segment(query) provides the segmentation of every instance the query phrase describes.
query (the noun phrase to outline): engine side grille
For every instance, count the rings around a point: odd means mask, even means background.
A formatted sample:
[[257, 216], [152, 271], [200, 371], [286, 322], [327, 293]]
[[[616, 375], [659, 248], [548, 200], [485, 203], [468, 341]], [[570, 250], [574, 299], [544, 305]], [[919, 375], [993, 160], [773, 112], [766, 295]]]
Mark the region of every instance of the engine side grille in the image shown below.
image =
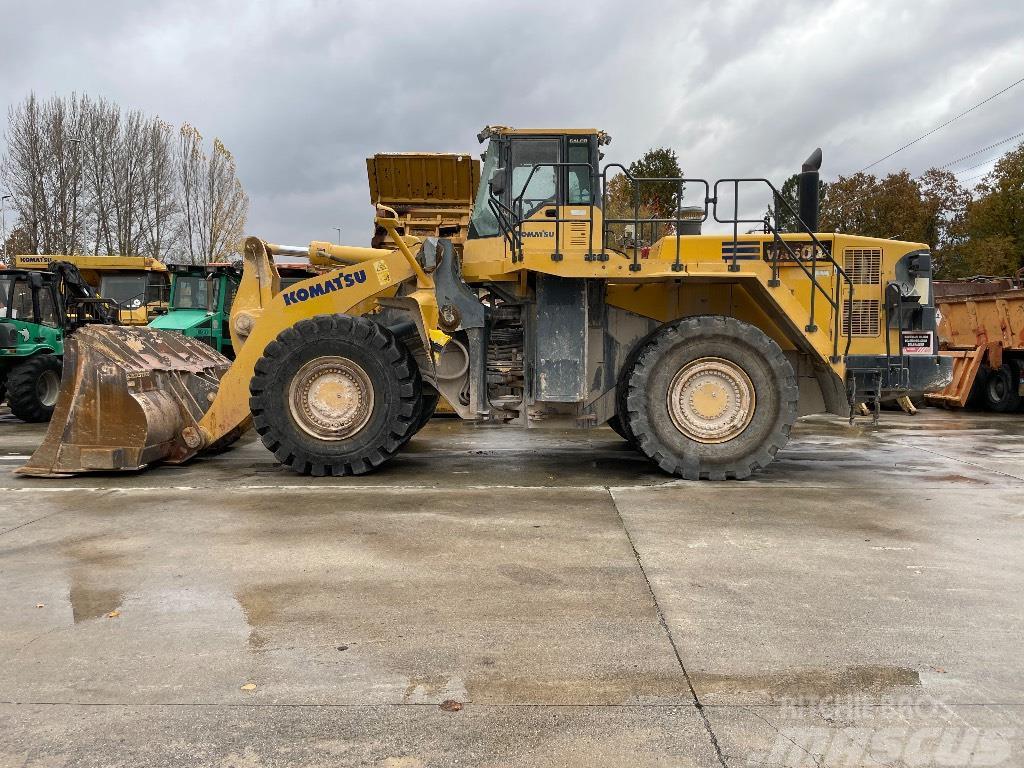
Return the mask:
[[882, 250], [869, 248], [845, 248], [844, 253], [844, 270], [850, 278], [853, 284], [866, 285], [879, 285], [882, 256]]
[[851, 314], [849, 302], [843, 301], [842, 334], [846, 336], [863, 337], [877, 337], [880, 333], [880, 299], [853, 299]]
[[588, 246], [588, 240], [589, 224], [585, 223], [571, 223], [568, 225], [569, 229], [569, 246], [575, 248], [582, 248]]

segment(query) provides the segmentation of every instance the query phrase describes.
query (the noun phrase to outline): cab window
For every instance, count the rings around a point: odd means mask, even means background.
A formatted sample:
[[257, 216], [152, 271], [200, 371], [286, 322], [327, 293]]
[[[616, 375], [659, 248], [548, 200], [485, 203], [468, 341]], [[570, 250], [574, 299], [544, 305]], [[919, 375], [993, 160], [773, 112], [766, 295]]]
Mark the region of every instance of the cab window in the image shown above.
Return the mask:
[[147, 283], [145, 299], [146, 303], [149, 304], [164, 302], [168, 300], [170, 282], [168, 274], [159, 272], [151, 272]]
[[18, 319], [30, 322], [34, 322], [34, 317], [32, 299], [32, 292], [27, 280], [18, 280], [15, 284], [11, 299], [10, 316], [13, 319]]
[[591, 188], [592, 184], [589, 142], [585, 144], [570, 143], [568, 150], [568, 180], [567, 201], [568, 205], [591, 205], [593, 200]]
[[48, 288], [44, 287], [38, 291], [38, 296], [41, 324], [56, 328], [60, 325], [58, 318], [57, 308], [55, 304], [53, 292]]
[[522, 196], [522, 215], [525, 219], [541, 207], [554, 203], [557, 191], [556, 168], [551, 165], [543, 165], [533, 170], [535, 165], [557, 163], [559, 159], [559, 139], [520, 139], [512, 143], [512, 163], [511, 189], [513, 201]]

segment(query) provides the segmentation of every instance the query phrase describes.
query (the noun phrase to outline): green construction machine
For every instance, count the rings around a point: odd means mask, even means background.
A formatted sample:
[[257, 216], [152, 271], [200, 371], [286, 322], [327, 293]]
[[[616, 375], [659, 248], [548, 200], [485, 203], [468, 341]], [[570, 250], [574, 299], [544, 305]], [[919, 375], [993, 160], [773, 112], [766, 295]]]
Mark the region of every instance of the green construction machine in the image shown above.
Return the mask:
[[[178, 332], [206, 343], [230, 359], [235, 357], [230, 334], [230, 311], [241, 278], [242, 270], [240, 265], [225, 262], [202, 265], [166, 265], [172, 278], [167, 313], [154, 318], [148, 327]], [[316, 268], [306, 263], [277, 263], [276, 267], [280, 277], [280, 286], [282, 290], [317, 273]]]
[[12, 414], [27, 422], [45, 422], [50, 420], [59, 393], [63, 364], [64, 344], [67, 337], [81, 327], [90, 324], [118, 324], [117, 305], [99, 297], [72, 263], [54, 260], [46, 270], [0, 269], [0, 402], [6, 397]]
[[230, 335], [230, 309], [241, 275], [240, 267], [227, 263], [214, 263], [205, 265], [167, 265], [171, 275], [171, 286], [167, 313], [154, 318], [148, 325], [153, 328], [178, 332], [206, 343], [229, 358], [234, 358]]

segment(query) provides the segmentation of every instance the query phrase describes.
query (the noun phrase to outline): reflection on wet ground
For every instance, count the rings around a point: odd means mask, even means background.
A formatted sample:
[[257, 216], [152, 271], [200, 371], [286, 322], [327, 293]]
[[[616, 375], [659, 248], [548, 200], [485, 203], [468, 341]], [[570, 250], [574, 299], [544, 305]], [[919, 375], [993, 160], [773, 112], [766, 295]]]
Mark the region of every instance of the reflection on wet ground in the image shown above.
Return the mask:
[[301, 479], [275, 466], [267, 452], [252, 439], [221, 456], [137, 474], [36, 482], [10, 474], [41, 436], [41, 428], [0, 419], [0, 578], [0, 764], [78, 764], [118, 743], [121, 764], [174, 764], [184, 749], [201, 765], [272, 765], [286, 749], [290, 764], [363, 765], [471, 765], [582, 764], [570, 756], [610, 755], [607, 765], [721, 765], [768, 759], [781, 732], [825, 766], [828, 747], [804, 742], [801, 729], [880, 731], [890, 727], [999, 729], [1018, 757], [1024, 730], [1024, 661], [1019, 640], [1024, 628], [1024, 418], [924, 410], [917, 417], [885, 413], [880, 427], [828, 417], [805, 419], [775, 463], [747, 483], [688, 483], [663, 475], [610, 432], [514, 431], [437, 419], [382, 473], [358, 479]]

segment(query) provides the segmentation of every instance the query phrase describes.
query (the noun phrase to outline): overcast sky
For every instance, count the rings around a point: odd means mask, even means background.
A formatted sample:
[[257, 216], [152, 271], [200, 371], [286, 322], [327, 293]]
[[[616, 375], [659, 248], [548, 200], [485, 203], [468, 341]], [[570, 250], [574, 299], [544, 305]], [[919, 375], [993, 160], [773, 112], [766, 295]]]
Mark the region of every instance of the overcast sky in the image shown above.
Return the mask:
[[[248, 231], [272, 241], [301, 244], [313, 239], [334, 239], [339, 225], [346, 243], [367, 244], [372, 220], [363, 159], [378, 151], [480, 151], [474, 135], [485, 125], [599, 127], [614, 137], [605, 160], [629, 163], [650, 146], [674, 147], [688, 177], [765, 176], [781, 182], [817, 146], [823, 147], [825, 178], [856, 171], [1024, 76], [1024, 4], [1021, 0], [776, 2], [721, 0], [677, 2], [448, 2], [441, 0], [370, 2], [167, 2], [57, 2], [0, 0], [0, 101], [5, 109], [33, 90], [40, 96], [83, 92], [155, 113], [173, 123], [192, 122], [208, 137], [219, 136], [237, 158], [240, 176], [252, 202]], [[1024, 130], [1024, 83], [872, 170], [883, 173], [905, 167], [916, 175]], [[998, 153], [996, 149], [955, 166], [968, 167]], [[972, 186], [983, 167], [961, 174]]]

